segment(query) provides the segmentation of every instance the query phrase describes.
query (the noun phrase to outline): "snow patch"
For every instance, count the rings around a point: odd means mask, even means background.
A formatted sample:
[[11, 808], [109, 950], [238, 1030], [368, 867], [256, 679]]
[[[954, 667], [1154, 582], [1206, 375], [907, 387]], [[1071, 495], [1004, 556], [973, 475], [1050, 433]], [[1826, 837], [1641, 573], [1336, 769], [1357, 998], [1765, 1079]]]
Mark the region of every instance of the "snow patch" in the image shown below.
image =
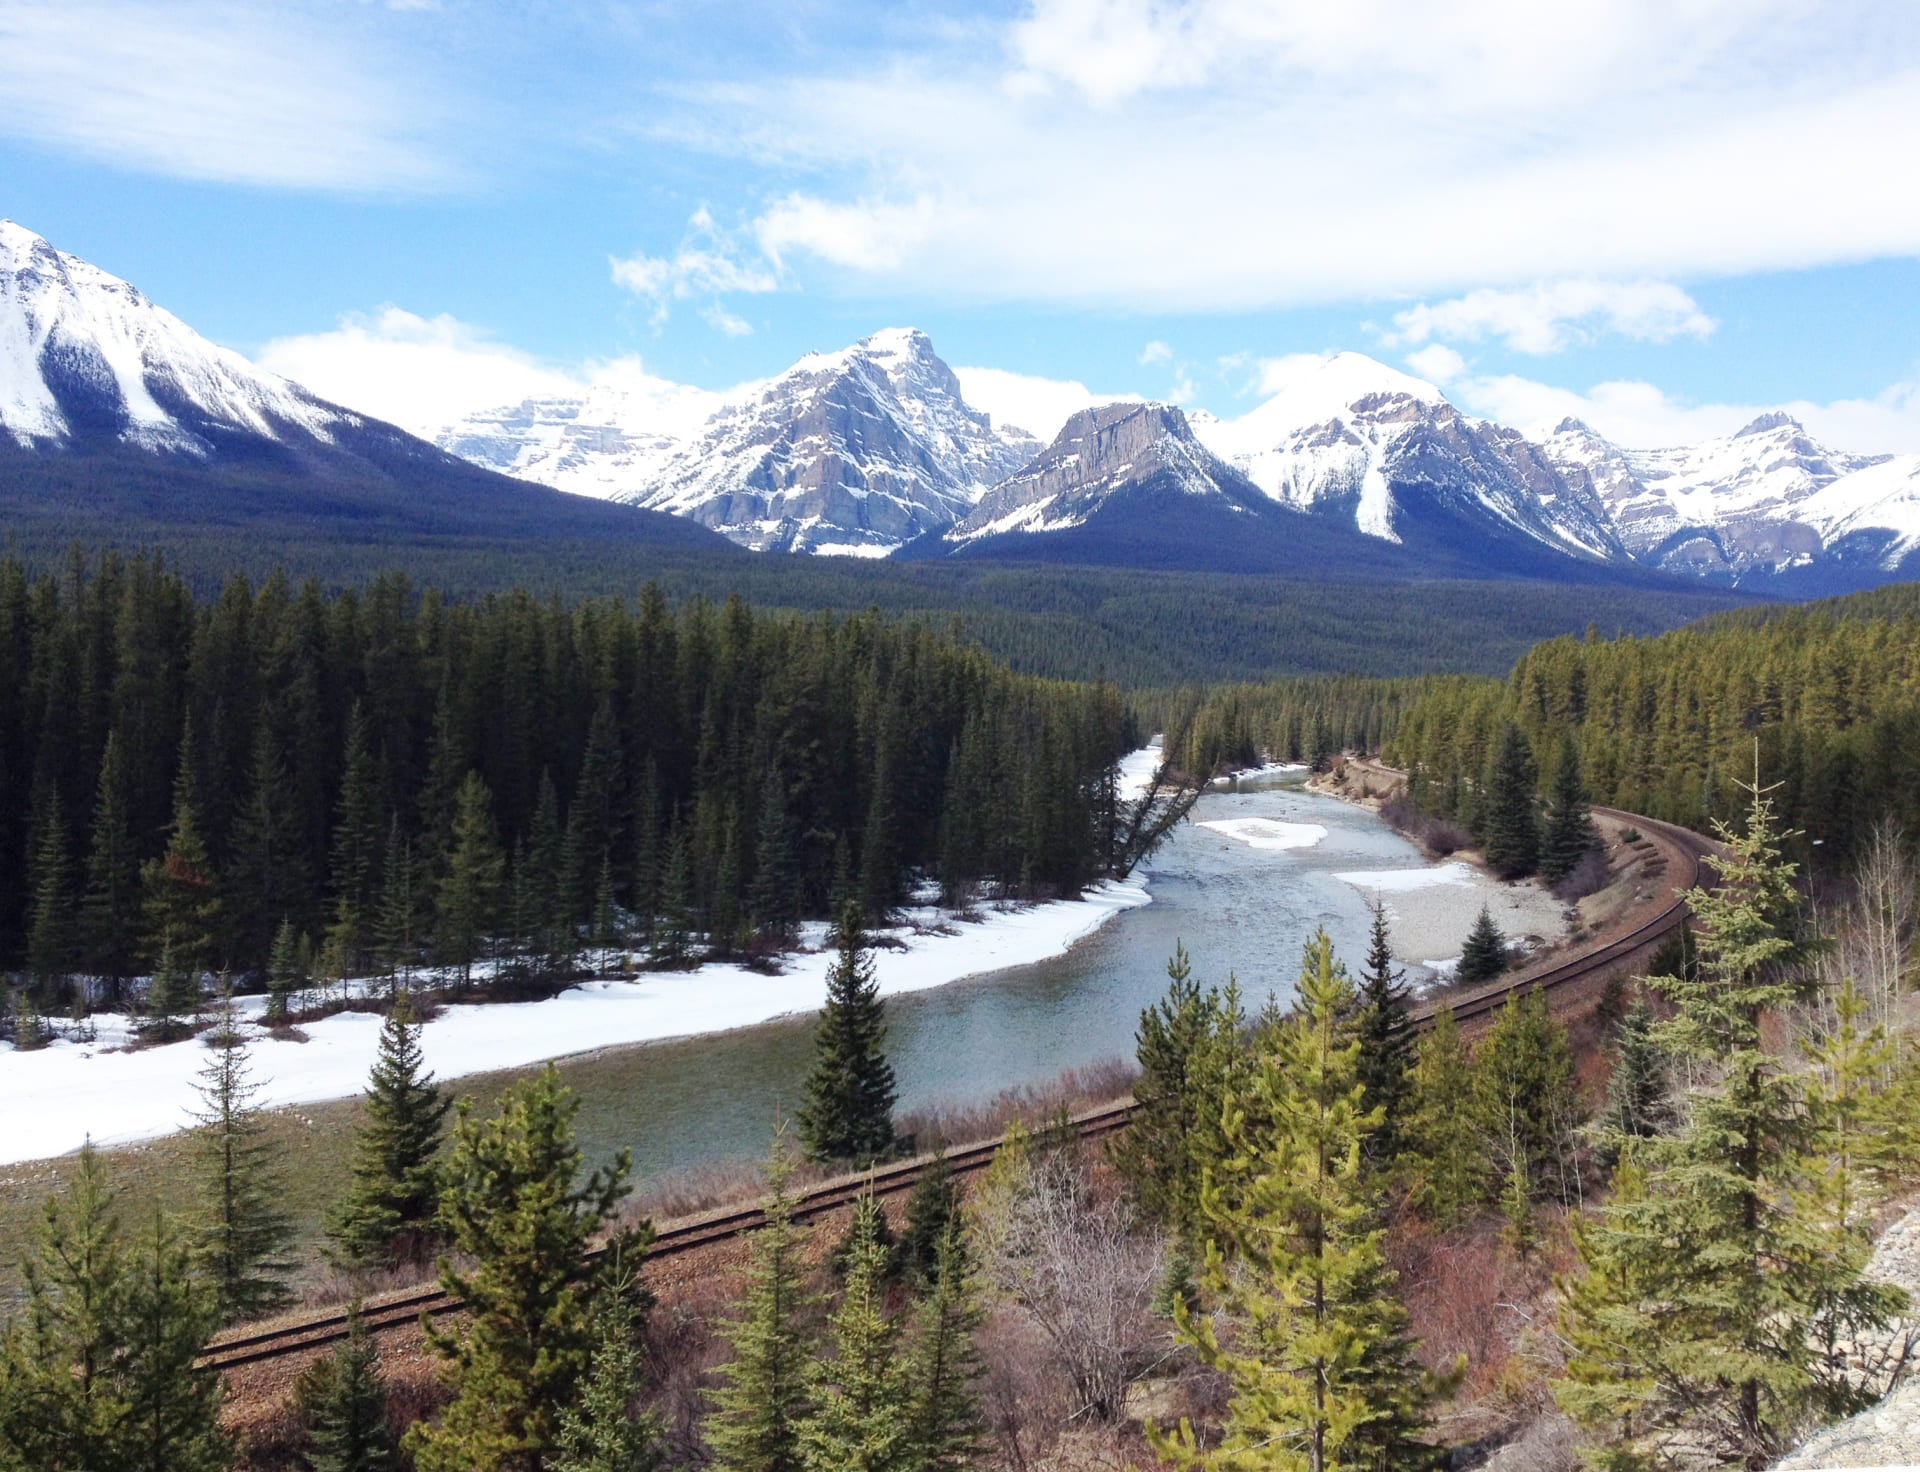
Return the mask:
[[1211, 830], [1256, 849], [1281, 851], [1315, 847], [1328, 836], [1328, 829], [1320, 824], [1288, 822], [1262, 818], [1206, 820], [1195, 825]]
[[1347, 872], [1336, 874], [1336, 878], [1360, 888], [1383, 893], [1403, 892], [1439, 886], [1473, 886], [1476, 882], [1475, 870], [1463, 862], [1452, 861], [1441, 865], [1426, 868]]

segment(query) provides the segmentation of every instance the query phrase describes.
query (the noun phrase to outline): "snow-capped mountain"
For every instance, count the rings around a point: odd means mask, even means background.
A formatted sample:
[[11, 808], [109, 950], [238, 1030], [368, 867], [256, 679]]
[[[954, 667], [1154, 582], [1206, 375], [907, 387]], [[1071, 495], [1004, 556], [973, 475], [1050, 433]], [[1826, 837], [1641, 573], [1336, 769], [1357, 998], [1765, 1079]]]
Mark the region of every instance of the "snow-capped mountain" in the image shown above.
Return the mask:
[[[1563, 420], [1541, 447], [1571, 483], [1584, 480], [1607, 510], [1625, 546], [1641, 561], [1665, 569], [1730, 581], [1782, 571], [1830, 557], [1840, 518], [1820, 512], [1813, 504], [1826, 489], [1889, 458], [1833, 452], [1812, 439], [1799, 423], [1783, 412], [1762, 415], [1729, 437], [1674, 448], [1638, 451], [1615, 447], [1578, 420]], [[1848, 519], [1877, 514], [1853, 492], [1844, 492], [1831, 504], [1848, 506]]]
[[993, 486], [1021, 468], [1041, 447], [1022, 430], [994, 427], [989, 416], [966, 405], [959, 383], [923, 331], [886, 329], [836, 353], [811, 353], [780, 375], [708, 400], [606, 395], [534, 402], [470, 419], [439, 436], [442, 447], [531, 479], [689, 517], [755, 549], [884, 555], [906, 541], [951, 527]]
[[1124, 402], [1079, 412], [1070, 417], [1052, 444], [1023, 469], [989, 491], [945, 538], [954, 544], [1017, 532], [1050, 532], [1082, 525], [1115, 496], [1148, 490], [1210, 501], [1243, 513], [1262, 499], [1250, 482], [1203, 446], [1180, 410], [1165, 404]]
[[1400, 543], [1418, 535], [1449, 537], [1449, 522], [1472, 534], [1534, 542], [1578, 559], [1624, 563], [1629, 560], [1602, 507], [1583, 487], [1569, 485], [1533, 444], [1512, 429], [1462, 415], [1436, 387], [1357, 353], [1297, 359], [1284, 363], [1278, 390], [1256, 409], [1234, 421], [1195, 417], [1199, 437], [1274, 499], [1297, 508], [1341, 517], [1369, 536]]
[[212, 458], [225, 446], [256, 439], [332, 441], [337, 427], [359, 419], [201, 337], [130, 285], [10, 221], [0, 219], [0, 425], [20, 448], [69, 447], [112, 440], [132, 448]]
[[483, 470], [380, 420], [329, 402], [202, 337], [131, 285], [10, 221], [0, 221], [0, 520], [24, 538], [150, 539], [195, 526], [285, 544], [288, 538], [343, 537], [352, 541], [553, 539], [727, 545], [686, 521], [563, 495]]

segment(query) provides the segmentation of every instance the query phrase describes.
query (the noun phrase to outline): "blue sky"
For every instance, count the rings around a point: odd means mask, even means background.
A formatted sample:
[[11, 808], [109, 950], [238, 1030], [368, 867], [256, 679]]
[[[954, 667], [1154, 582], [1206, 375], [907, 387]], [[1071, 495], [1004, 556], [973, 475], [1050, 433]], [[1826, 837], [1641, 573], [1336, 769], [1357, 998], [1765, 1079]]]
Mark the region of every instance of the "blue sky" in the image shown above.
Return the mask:
[[1575, 411], [1627, 442], [1658, 443], [1730, 431], [1752, 410], [1788, 403], [1825, 439], [1855, 450], [1920, 449], [1920, 10], [1906, 0], [1424, 0], [1028, 0], [1000, 5], [283, 1], [0, 0], [0, 212], [133, 282], [202, 331], [330, 394], [422, 429], [447, 412], [620, 372], [721, 388], [894, 323], [925, 327], [949, 363], [1005, 370], [1007, 403], [1133, 392], [1242, 413], [1285, 355], [1353, 348], [1435, 378], [1464, 406], [1523, 425]]

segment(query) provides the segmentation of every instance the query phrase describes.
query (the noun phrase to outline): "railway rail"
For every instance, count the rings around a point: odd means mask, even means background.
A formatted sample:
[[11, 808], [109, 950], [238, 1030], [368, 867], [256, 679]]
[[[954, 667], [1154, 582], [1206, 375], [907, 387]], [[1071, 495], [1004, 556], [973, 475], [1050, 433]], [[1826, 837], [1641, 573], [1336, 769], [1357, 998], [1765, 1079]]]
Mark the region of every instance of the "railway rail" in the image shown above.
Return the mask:
[[[1682, 869], [1671, 877], [1671, 899], [1657, 913], [1625, 934], [1577, 956], [1523, 970], [1483, 991], [1414, 1009], [1415, 1024], [1427, 1028], [1442, 1006], [1450, 1006], [1459, 1021], [1468, 1022], [1496, 1011], [1509, 997], [1539, 988], [1551, 991], [1608, 970], [1685, 923], [1688, 912], [1686, 893], [1701, 882], [1700, 862], [1716, 851], [1713, 842], [1684, 828], [1612, 809], [1596, 808], [1595, 812], [1664, 839], [1682, 858]], [[322, 1348], [347, 1337], [348, 1314], [329, 1310], [278, 1326], [220, 1339], [211, 1344], [201, 1364], [222, 1371]], [[790, 1219], [803, 1223], [845, 1207], [867, 1190], [886, 1197], [912, 1189], [933, 1159], [923, 1156], [819, 1183], [797, 1193]], [[672, 1258], [722, 1242], [765, 1225], [766, 1207], [757, 1203], [678, 1220], [660, 1227], [646, 1253], [649, 1261]], [[463, 1302], [438, 1287], [425, 1287], [386, 1296], [363, 1306], [362, 1318], [374, 1334], [459, 1312]], [[1095, 1140], [1120, 1132], [1130, 1119], [1134, 1104], [1126, 1100], [1074, 1114], [1069, 1121], [1081, 1140]], [[953, 1174], [970, 1174], [986, 1168], [1001, 1142], [996, 1138], [947, 1151], [946, 1159]]]

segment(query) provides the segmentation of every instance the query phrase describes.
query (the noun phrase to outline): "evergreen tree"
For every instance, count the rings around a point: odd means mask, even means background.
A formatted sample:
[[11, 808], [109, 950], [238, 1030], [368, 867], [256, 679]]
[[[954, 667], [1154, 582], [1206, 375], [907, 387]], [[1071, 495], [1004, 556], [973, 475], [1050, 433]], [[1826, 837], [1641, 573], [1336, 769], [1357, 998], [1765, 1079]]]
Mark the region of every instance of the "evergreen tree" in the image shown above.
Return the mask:
[[1484, 904], [1464, 943], [1461, 957], [1455, 969], [1455, 982], [1462, 987], [1478, 986], [1495, 979], [1507, 969], [1506, 941], [1492, 918], [1488, 907]]
[[214, 1321], [187, 1247], [171, 1223], [157, 1213], [132, 1254], [126, 1303], [123, 1346], [117, 1369], [128, 1411], [121, 1427], [121, 1453], [102, 1465], [123, 1472], [230, 1472], [234, 1453], [219, 1420], [222, 1387], [218, 1373], [200, 1366]]
[[419, 955], [419, 876], [411, 839], [401, 833], [397, 817], [390, 824], [384, 859], [379, 904], [373, 931], [382, 970], [405, 983]]
[[236, 820], [226, 888], [232, 897], [236, 935], [248, 954], [259, 955], [277, 935], [276, 927], [288, 919], [293, 908], [307, 906], [312, 882], [297, 841], [289, 776], [268, 720], [261, 719], [257, 727], [248, 797]]
[[904, 1214], [904, 1225], [896, 1250], [897, 1266], [908, 1281], [921, 1288], [933, 1284], [939, 1271], [940, 1254], [947, 1239], [961, 1218], [960, 1195], [945, 1151], [937, 1149], [909, 1195]]
[[439, 951], [441, 963], [460, 967], [463, 984], [470, 984], [473, 962], [479, 958], [494, 919], [506, 862], [496, 837], [491, 809], [492, 797], [477, 772], [469, 772], [458, 790], [445, 867], [438, 891]]
[[850, 1258], [842, 1300], [828, 1321], [833, 1357], [816, 1362], [810, 1377], [811, 1409], [797, 1427], [801, 1466], [808, 1472], [908, 1472], [914, 1465], [906, 1362], [897, 1354], [898, 1326], [886, 1312], [885, 1289], [888, 1253], [874, 1229], [882, 1214], [874, 1196], [864, 1193], [856, 1204]]
[[539, 975], [561, 967], [570, 948], [572, 897], [564, 874], [563, 848], [564, 842], [557, 791], [549, 771], [543, 770], [524, 851], [517, 854], [514, 870], [516, 928], [533, 970]]
[[1570, 1206], [1578, 1199], [1579, 1181], [1573, 1154], [1573, 1133], [1579, 1122], [1573, 1065], [1566, 1030], [1550, 1018], [1545, 992], [1536, 987], [1522, 996], [1509, 996], [1474, 1053], [1472, 1108], [1494, 1171], [1490, 1189], [1509, 1189], [1519, 1180], [1532, 1198], [1551, 1196]]
[[[1205, 1449], [1186, 1422], [1172, 1438], [1148, 1426], [1157, 1453], [1185, 1467], [1309, 1469], [1415, 1466], [1432, 1452], [1415, 1439], [1426, 1407], [1446, 1385], [1417, 1364], [1383, 1251], [1378, 1199], [1360, 1160], [1363, 1139], [1379, 1123], [1357, 1079], [1358, 1042], [1341, 1042], [1340, 1016], [1352, 1003], [1351, 987], [1335, 967], [1329, 940], [1321, 932], [1306, 947], [1295, 1015], [1274, 1030], [1272, 1051], [1262, 1056], [1245, 1088], [1271, 1127], [1249, 1133], [1237, 1111], [1229, 1119], [1230, 1157], [1221, 1168], [1240, 1188], [1229, 1195], [1210, 1180], [1203, 1199], [1219, 1241], [1210, 1243], [1203, 1291], [1242, 1332], [1224, 1344], [1212, 1319], [1176, 1306], [1176, 1333], [1232, 1386], [1228, 1416], [1217, 1447]], [[1220, 1243], [1228, 1245], [1245, 1270], [1230, 1271]]]
[[561, 1412], [557, 1454], [550, 1462], [554, 1472], [653, 1472], [664, 1464], [659, 1419], [650, 1413], [635, 1415], [633, 1407], [642, 1385], [642, 1358], [636, 1342], [637, 1328], [633, 1310], [626, 1293], [603, 1290], [595, 1311], [597, 1337], [577, 1404]]
[[301, 1376], [295, 1395], [312, 1446], [307, 1459], [311, 1472], [389, 1472], [396, 1467], [397, 1443], [386, 1413], [386, 1387], [376, 1343], [366, 1326], [358, 1298], [348, 1308], [347, 1335], [330, 1355], [314, 1362]]
[[1769, 1465], [1810, 1416], [1837, 1413], [1860, 1401], [1861, 1391], [1817, 1347], [1877, 1329], [1898, 1309], [1886, 1290], [1863, 1280], [1860, 1241], [1850, 1232], [1824, 1231], [1820, 1211], [1802, 1212], [1802, 1194], [1834, 1165], [1822, 1152], [1804, 1086], [1763, 1043], [1762, 1017], [1804, 999], [1804, 986], [1789, 963], [1795, 953], [1793, 865], [1782, 858], [1769, 795], [1755, 784], [1745, 830], [1722, 829], [1717, 885], [1693, 893], [1697, 960], [1690, 975], [1648, 978], [1675, 1014], [1652, 1028], [1653, 1042], [1695, 1075], [1685, 1122], [1671, 1134], [1646, 1140], [1616, 1169], [1610, 1201], [1575, 1233], [1586, 1274], [1571, 1286], [1562, 1328], [1570, 1347], [1566, 1376], [1555, 1388], [1562, 1405], [1581, 1425], [1616, 1442], [1612, 1460], [1621, 1465], [1662, 1462], [1661, 1447], [1676, 1436], [1730, 1465]]
[[1169, 990], [1161, 1001], [1143, 1010], [1136, 1035], [1140, 1077], [1134, 1087], [1135, 1110], [1127, 1129], [1112, 1148], [1113, 1161], [1133, 1186], [1142, 1213], [1180, 1237], [1191, 1238], [1205, 1227], [1200, 1191], [1206, 1168], [1222, 1158], [1221, 1117], [1229, 1094], [1237, 1088], [1244, 1061], [1245, 1020], [1235, 987], [1203, 989], [1191, 979], [1191, 966], [1182, 945], [1168, 962]]
[[1542, 878], [1554, 885], [1572, 872], [1586, 854], [1598, 847], [1600, 840], [1592, 821], [1586, 789], [1582, 778], [1578, 750], [1569, 731], [1563, 738], [1552, 794], [1550, 813], [1542, 844], [1539, 868]]
[[1402, 973], [1394, 969], [1383, 907], [1374, 905], [1366, 968], [1361, 977], [1354, 1030], [1360, 1045], [1356, 1072], [1370, 1106], [1381, 1110], [1381, 1125], [1366, 1138], [1365, 1155], [1375, 1164], [1391, 1164], [1401, 1153], [1412, 1107], [1416, 1058], [1416, 1030], [1407, 1013], [1407, 990]]
[[1475, 813], [1487, 863], [1505, 880], [1533, 874], [1540, 861], [1540, 832], [1535, 796], [1537, 769], [1526, 736], [1517, 725], [1509, 724], [1500, 737]]
[[367, 949], [369, 930], [378, 899], [381, 822], [380, 799], [367, 721], [360, 703], [355, 701], [348, 717], [342, 776], [328, 867], [334, 896], [334, 919], [328, 936], [346, 968], [357, 968]]
[[826, 1002], [815, 1031], [814, 1060], [799, 1115], [800, 1137], [810, 1158], [820, 1160], [850, 1160], [864, 1165], [887, 1154], [895, 1144], [892, 1112], [896, 1095], [894, 1072], [883, 1051], [886, 1031], [884, 1013], [857, 906], [849, 906], [841, 915], [835, 938], [838, 959], [828, 973]]
[[189, 1034], [197, 1023], [201, 999], [200, 987], [197, 976], [189, 975], [177, 962], [170, 944], [162, 952], [154, 969], [145, 1001], [141, 1032], [143, 1039], [158, 1042], [170, 1042]]
[[747, 1286], [738, 1316], [721, 1330], [733, 1349], [733, 1357], [719, 1368], [720, 1382], [711, 1395], [714, 1408], [703, 1426], [714, 1466], [722, 1472], [799, 1472], [799, 1425], [808, 1413], [807, 1375], [808, 1349], [799, 1321], [808, 1303], [792, 1220], [791, 1170], [782, 1139], [776, 1138], [769, 1160], [765, 1225], [749, 1238]]
[[719, 864], [716, 869], [708, 922], [709, 942], [716, 951], [726, 952], [732, 949], [741, 932], [741, 908], [742, 870], [737, 817], [730, 808], [724, 824]]
[[198, 1254], [223, 1324], [259, 1318], [283, 1305], [289, 1298], [285, 1280], [293, 1265], [286, 1255], [293, 1231], [283, 1205], [279, 1151], [267, 1139], [256, 1099], [260, 1086], [250, 1077], [248, 1048], [235, 1029], [230, 1002], [224, 1006], [218, 1030], [209, 1038], [211, 1055], [195, 1086], [202, 1102], [196, 1112], [196, 1150], [203, 1202]]
[[1666, 1063], [1653, 1036], [1654, 1016], [1643, 998], [1625, 1012], [1615, 1040], [1613, 1062], [1608, 1081], [1607, 1103], [1594, 1124], [1598, 1156], [1610, 1168], [1632, 1141], [1649, 1138], [1664, 1132], [1673, 1122]]
[[35, 857], [34, 895], [28, 941], [28, 965], [44, 996], [51, 997], [54, 987], [72, 970], [75, 952], [73, 883], [68, 851], [68, 834], [56, 793], [48, 798]]
[[404, 1259], [422, 1259], [431, 1245], [437, 1216], [439, 1186], [437, 1165], [443, 1122], [451, 1104], [423, 1067], [419, 1025], [414, 1020], [407, 992], [400, 991], [384, 1023], [368, 1087], [363, 1122], [355, 1140], [351, 1180], [346, 1192], [329, 1216], [326, 1229], [338, 1259], [348, 1266], [384, 1265]]
[[275, 936], [268, 967], [268, 988], [265, 1020], [269, 1026], [285, 1025], [290, 1019], [292, 1012], [310, 980], [302, 957], [300, 939], [296, 936], [291, 919], [283, 919]]
[[1443, 1007], [1435, 1014], [1433, 1028], [1419, 1039], [1413, 1085], [1413, 1108], [1408, 1155], [1415, 1163], [1415, 1199], [1428, 1220], [1443, 1228], [1457, 1224], [1477, 1206], [1484, 1190], [1485, 1164], [1472, 1104], [1473, 1068], [1451, 1009]]
[[91, 828], [92, 844], [87, 863], [87, 888], [82, 906], [85, 964], [109, 978], [111, 995], [117, 996], [119, 986], [132, 972], [140, 934], [141, 871], [128, 811], [128, 775], [118, 731], [110, 733], [102, 756]]
[[691, 926], [690, 909], [690, 857], [686, 834], [676, 827], [668, 844], [668, 854], [661, 885], [658, 913], [653, 926], [650, 960], [657, 967], [676, 969], [688, 964]]
[[222, 923], [222, 908], [212, 866], [198, 826], [191, 765], [192, 729], [190, 723], [182, 742], [182, 754], [174, 787], [173, 814], [165, 854], [141, 866], [147, 954], [156, 960], [166, 954], [195, 981], [212, 961]]
[[927, 1288], [915, 1315], [915, 1330], [908, 1367], [908, 1465], [916, 1472], [958, 1472], [976, 1465], [983, 1448], [984, 1426], [977, 1385], [985, 1370], [973, 1339], [984, 1319], [962, 1224], [954, 1217], [939, 1240], [933, 1272], [926, 1279]]
[[468, 1324], [454, 1335], [428, 1327], [429, 1343], [442, 1357], [454, 1398], [437, 1423], [414, 1425], [404, 1442], [421, 1472], [534, 1472], [557, 1448], [560, 1412], [571, 1404], [592, 1352], [590, 1244], [625, 1192], [631, 1158], [623, 1151], [614, 1164], [580, 1180], [580, 1152], [572, 1131], [579, 1104], [550, 1064], [541, 1074], [512, 1085], [502, 1094], [497, 1117], [481, 1123], [462, 1099], [441, 1187], [440, 1224], [457, 1259], [441, 1259], [441, 1286], [468, 1305]]
[[801, 914], [798, 874], [792, 827], [787, 811], [784, 783], [777, 767], [767, 776], [754, 849], [754, 878], [748, 899], [752, 923], [759, 932], [777, 940], [788, 938]]

